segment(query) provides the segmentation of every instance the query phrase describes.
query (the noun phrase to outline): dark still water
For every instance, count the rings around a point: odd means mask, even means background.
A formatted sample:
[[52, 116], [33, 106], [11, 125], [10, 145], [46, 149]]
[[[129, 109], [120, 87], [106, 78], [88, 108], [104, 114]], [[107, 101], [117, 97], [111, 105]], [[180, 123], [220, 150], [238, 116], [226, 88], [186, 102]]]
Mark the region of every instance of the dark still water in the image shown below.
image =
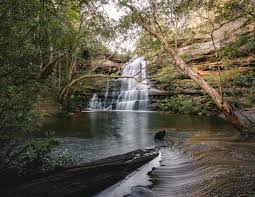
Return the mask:
[[114, 112], [86, 112], [74, 115], [67, 118], [52, 118], [47, 121], [44, 126], [44, 131], [55, 131], [55, 136], [60, 139], [61, 143], [59, 150], [63, 150], [68, 151], [82, 158], [82, 162], [86, 161], [90, 161], [128, 152], [137, 149], [155, 145], [153, 139], [155, 132], [161, 129], [165, 129], [167, 131], [197, 131], [220, 132], [233, 131], [233, 128], [222, 119], [215, 117], [209, 117], [185, 115], [177, 115], [155, 112], [138, 112], [116, 111]]

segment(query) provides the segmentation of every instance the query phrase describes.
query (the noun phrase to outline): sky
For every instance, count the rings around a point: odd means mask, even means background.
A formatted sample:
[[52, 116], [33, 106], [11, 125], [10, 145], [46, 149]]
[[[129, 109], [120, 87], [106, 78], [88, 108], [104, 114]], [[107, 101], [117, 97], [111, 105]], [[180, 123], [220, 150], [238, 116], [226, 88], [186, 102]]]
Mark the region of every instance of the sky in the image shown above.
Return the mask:
[[114, 3], [112, 2], [114, 1], [110, 1], [108, 4], [104, 5], [104, 10], [109, 16], [111, 18], [115, 20], [119, 20], [121, 17], [121, 16], [125, 15], [125, 14], [124, 10], [122, 10], [118, 9]]
[[[125, 53], [129, 51], [133, 51], [135, 48], [135, 44], [137, 40], [137, 36], [135, 39], [133, 35], [135, 33], [133, 32], [127, 32], [128, 34], [127, 38], [123, 41], [123, 38], [120, 36], [115, 39], [115, 40], [108, 43], [106, 43], [107, 47], [112, 51], [117, 51], [120, 53]], [[121, 17], [125, 15], [126, 13], [125, 11], [118, 8], [113, 2], [114, 1], [110, 1], [109, 3], [103, 6], [103, 9], [106, 14], [112, 19], [118, 21]]]

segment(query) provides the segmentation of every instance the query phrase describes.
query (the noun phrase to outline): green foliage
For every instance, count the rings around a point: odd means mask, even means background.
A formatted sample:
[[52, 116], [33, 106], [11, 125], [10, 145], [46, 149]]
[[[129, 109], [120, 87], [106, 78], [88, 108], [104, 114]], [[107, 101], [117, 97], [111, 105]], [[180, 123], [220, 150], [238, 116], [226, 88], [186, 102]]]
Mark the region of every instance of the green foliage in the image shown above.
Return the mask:
[[19, 166], [15, 166], [22, 172], [23, 171], [27, 171], [28, 169], [33, 171], [35, 170], [44, 172], [50, 170], [51, 166], [49, 165], [51, 159], [49, 154], [51, 149], [52, 148], [57, 145], [58, 145], [58, 141], [54, 140], [55, 139], [51, 139], [49, 140], [44, 140], [32, 141], [29, 145], [29, 147], [26, 152], [24, 152], [21, 156], [17, 158], [17, 162]]
[[75, 159], [71, 153], [66, 149], [63, 151], [55, 153], [51, 150], [56, 146], [59, 145], [59, 141], [58, 141], [54, 139], [40, 139], [38, 140], [34, 140], [29, 144], [29, 148], [17, 158], [16, 158], [15, 162], [16, 162], [14, 167], [19, 170], [20, 175], [21, 174], [32, 174], [36, 172], [46, 172], [51, 171], [60, 166], [64, 167], [72, 165], [77, 164], [79, 158]]
[[[94, 1], [64, 0], [60, 1], [16, 0], [11, 1], [5, 0], [0, 4], [0, 15], [1, 19], [0, 28], [0, 88], [0, 132], [18, 132], [22, 131], [31, 132], [36, 128], [36, 118], [32, 112], [33, 107], [38, 100], [38, 95], [40, 100], [53, 101], [57, 101], [59, 91], [76, 75], [83, 74], [87, 69], [86, 64], [89, 59], [95, 59], [109, 50], [103, 45], [103, 40], [112, 37], [114, 33], [111, 22], [97, 7], [107, 1]], [[83, 50], [89, 51], [89, 55], [84, 64]], [[71, 76], [70, 72], [70, 67], [73, 63], [75, 67]], [[41, 75], [43, 68], [46, 68], [45, 74]]]
[[170, 99], [165, 99], [161, 101], [160, 102], [158, 106], [163, 111], [168, 111], [174, 113], [180, 113], [182, 114], [189, 113], [191, 112], [193, 107], [194, 107], [193, 103], [186, 97], [182, 95], [177, 95], [179, 96], [175, 96], [168, 98]]
[[56, 102], [57, 100], [57, 96], [56, 94], [59, 90], [59, 83], [58, 79], [56, 75], [51, 75], [46, 79], [45, 79], [43, 83], [40, 87], [39, 94], [39, 100], [43, 101], [52, 102]]
[[250, 71], [250, 72], [243, 74], [238, 75], [237, 77], [233, 79], [232, 84], [236, 87], [241, 87], [254, 88], [255, 86], [255, 71]]
[[233, 21], [241, 17], [253, 20], [255, 19], [255, 15], [254, 4], [253, 0], [246, 0], [242, 1], [238, 0], [230, 0], [232, 1], [227, 1], [223, 3], [221, 1], [220, 5], [216, 0], [214, 6], [217, 7], [217, 12], [218, 12], [216, 20], [220, 21], [224, 21], [228, 20], [229, 21]]
[[195, 110], [199, 110], [197, 111], [199, 115], [214, 115], [219, 114], [219, 112], [217, 106], [211, 101], [209, 97], [206, 97], [205, 101], [204, 99], [203, 102], [198, 105], [201, 106], [196, 109], [192, 109]]
[[24, 139], [7, 135], [1, 135], [0, 138], [1, 151], [0, 152], [0, 174], [4, 176], [14, 175], [16, 176], [21, 175], [25, 175], [27, 176], [35, 174], [49, 172], [60, 166], [62, 167], [76, 164], [79, 162], [79, 157], [75, 157], [67, 150], [55, 152], [53, 151], [55, 147], [59, 145], [59, 141], [55, 139], [50, 137], [38, 139], [31, 140], [24, 140]]
[[154, 107], [158, 110], [163, 111], [171, 112], [172, 113], [186, 114], [205, 115], [214, 115], [219, 113], [214, 103], [210, 100], [208, 96], [200, 96], [196, 97], [181, 95], [182, 94], [163, 99], [155, 103]]
[[0, 164], [0, 171], [3, 170], [3, 171], [8, 170], [15, 171], [19, 173], [23, 174], [23, 170], [25, 173], [33, 171], [43, 171], [47, 170], [47, 166], [49, 162], [50, 158], [50, 152], [53, 147], [59, 144], [55, 139], [40, 139], [29, 142], [20, 137], [18, 137], [7, 135], [0, 135], [0, 142], [1, 147], [0, 156], [1, 157]]
[[222, 50], [221, 48], [221, 57], [224, 59], [234, 59], [242, 56], [246, 56], [255, 53], [255, 40], [254, 36], [255, 34], [253, 33], [248, 32], [240, 35], [238, 37], [235, 41], [231, 43], [226, 45]]
[[31, 108], [37, 99], [37, 95], [36, 95], [38, 84], [36, 80], [37, 73], [36, 68], [36, 56], [37, 50], [35, 44], [34, 33], [36, 24], [35, 19], [37, 12], [35, 3], [27, 4], [22, 1], [7, 1], [1, 4], [0, 11], [1, 15], [0, 34], [0, 91], [0, 134], [9, 132], [32, 131], [35, 127], [35, 118], [31, 112]]
[[131, 29], [133, 28], [135, 24], [133, 18], [134, 16], [131, 14], [123, 16], [117, 26], [119, 32], [121, 33], [125, 33], [127, 29]]
[[56, 113], [56, 117], [61, 118], [69, 117], [71, 115], [70, 111], [72, 110], [71, 108], [70, 110], [70, 105], [67, 105], [68, 108], [69, 106], [69, 109], [68, 109], [65, 107], [60, 108], [58, 112]]
[[156, 39], [152, 37], [146, 32], [144, 32], [139, 38], [139, 39], [136, 45], [136, 53], [141, 56], [145, 56], [146, 58], [150, 58], [155, 57], [156, 54], [157, 56], [161, 48], [160, 42], [156, 40]]
[[[106, 38], [113, 38], [114, 34], [111, 22], [98, 8], [101, 4], [107, 2], [102, 0], [93, 1], [91, 0], [82, 1], [78, 0], [58, 0], [54, 1], [46, 0], [42, 1], [36, 0], [3, 0], [0, 4], [0, 103], [0, 172], [6, 172], [9, 170], [24, 174], [29, 173], [47, 171], [53, 169], [55, 165], [61, 165], [61, 160], [65, 164], [71, 163], [75, 160], [66, 152], [60, 155], [58, 159], [52, 157], [51, 149], [58, 144], [55, 140], [49, 140], [39, 139], [31, 142], [31, 137], [39, 127], [37, 114], [34, 109], [38, 101], [45, 101], [56, 102], [60, 90], [75, 76], [87, 72], [87, 63], [91, 60], [96, 59], [98, 55], [106, 54], [108, 50], [103, 44]], [[84, 58], [83, 53], [84, 49], [89, 52], [88, 57]], [[70, 75], [70, 66], [74, 66], [73, 75]]]
[[176, 66], [169, 63], [167, 64], [163, 64], [160, 69], [157, 69], [157, 71], [153, 77], [153, 80], [155, 80], [160, 83], [167, 84], [170, 86], [174, 81], [175, 80], [179, 79], [183, 79], [186, 77], [180, 73], [181, 72], [177, 70]]

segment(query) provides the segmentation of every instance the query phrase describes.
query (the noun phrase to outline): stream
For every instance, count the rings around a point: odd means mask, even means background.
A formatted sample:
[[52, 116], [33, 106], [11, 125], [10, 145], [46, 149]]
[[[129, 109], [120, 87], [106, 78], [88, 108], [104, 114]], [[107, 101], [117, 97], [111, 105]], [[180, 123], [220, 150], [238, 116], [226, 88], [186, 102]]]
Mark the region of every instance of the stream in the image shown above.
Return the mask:
[[87, 112], [76, 114], [67, 118], [52, 118], [47, 120], [44, 124], [44, 131], [50, 131], [55, 133], [55, 135], [61, 142], [59, 150], [67, 150], [73, 154], [81, 158], [82, 162], [86, 162], [124, 153], [138, 149], [140, 149], [155, 145], [154, 140], [154, 136], [155, 132], [164, 129], [168, 131], [192, 131], [225, 132], [233, 130], [232, 126], [221, 119], [216, 117], [211, 117], [187, 115], [178, 115], [156, 112], [121, 111], [114, 111], [104, 112], [97, 111], [95, 112]]
[[160, 196], [165, 197], [202, 196], [253, 196], [255, 192], [255, 144], [253, 139], [248, 142], [242, 141], [233, 127], [222, 119], [214, 117], [183, 115], [155, 112], [123, 111], [95, 111], [93, 112], [79, 113], [67, 118], [51, 118], [45, 124], [44, 129], [54, 131], [58, 139], [62, 142], [56, 151], [62, 151], [67, 150], [80, 158], [82, 162], [92, 161], [124, 153], [138, 149], [155, 146], [154, 135], [159, 130], [165, 129], [167, 133], [165, 141], [163, 143], [164, 147], [160, 149], [160, 157], [142, 167], [120, 182], [99, 193], [97, 197], [117, 197], [122, 196], [137, 197]]

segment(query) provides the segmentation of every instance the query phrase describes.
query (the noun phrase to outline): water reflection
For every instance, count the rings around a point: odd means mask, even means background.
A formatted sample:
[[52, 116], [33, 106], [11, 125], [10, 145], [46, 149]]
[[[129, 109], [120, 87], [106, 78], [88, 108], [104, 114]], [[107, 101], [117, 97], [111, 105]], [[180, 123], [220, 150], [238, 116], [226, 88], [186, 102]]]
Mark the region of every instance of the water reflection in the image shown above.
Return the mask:
[[54, 130], [58, 138], [63, 142], [59, 149], [69, 149], [70, 151], [80, 155], [85, 161], [93, 160], [127, 152], [140, 148], [143, 148], [154, 145], [153, 137], [155, 132], [161, 129], [181, 131], [211, 131], [216, 132], [231, 131], [234, 129], [221, 119], [214, 118], [184, 115], [175, 115], [163, 113], [151, 112], [125, 112], [95, 112], [75, 114], [74, 116], [68, 118], [56, 119], [49, 119], [45, 125], [44, 130]]
[[[144, 132], [148, 129], [148, 113], [141, 113], [123, 112], [118, 114], [117, 118], [115, 120], [118, 127], [117, 131], [118, 130], [120, 134], [121, 144], [124, 144], [129, 146], [133, 146], [134, 149], [140, 148], [142, 144], [143, 145], [147, 145], [151, 144], [152, 140], [148, 133]], [[122, 146], [124, 149], [126, 148]]]

